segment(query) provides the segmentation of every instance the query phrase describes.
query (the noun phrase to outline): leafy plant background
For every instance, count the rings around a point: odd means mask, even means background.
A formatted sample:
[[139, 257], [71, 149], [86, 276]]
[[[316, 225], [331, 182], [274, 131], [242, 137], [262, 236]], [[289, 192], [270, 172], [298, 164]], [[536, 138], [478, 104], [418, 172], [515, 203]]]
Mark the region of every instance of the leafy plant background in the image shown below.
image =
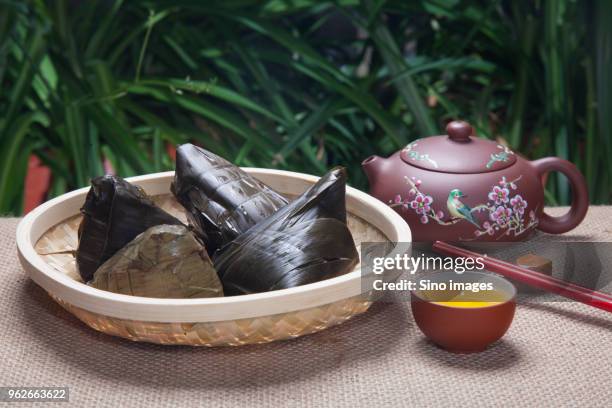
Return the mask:
[[[34, 152], [52, 171], [51, 197], [81, 186], [110, 167], [123, 176], [166, 170], [174, 167], [166, 146], [193, 141], [243, 166], [273, 167], [319, 174], [334, 165], [348, 166], [351, 185], [368, 189], [359, 163], [371, 154], [388, 155], [416, 138], [441, 133], [447, 121], [458, 117], [472, 122], [479, 136], [499, 140], [532, 159], [553, 154], [575, 162], [586, 175], [593, 204], [612, 201], [612, 1], [528, 0], [390, 0], [386, 1], [236, 0], [210, 1], [180, 0], [0, 1], [0, 214], [21, 213], [28, 158]], [[569, 187], [562, 176], [549, 176], [546, 196], [549, 204], [566, 204], [569, 200]]]

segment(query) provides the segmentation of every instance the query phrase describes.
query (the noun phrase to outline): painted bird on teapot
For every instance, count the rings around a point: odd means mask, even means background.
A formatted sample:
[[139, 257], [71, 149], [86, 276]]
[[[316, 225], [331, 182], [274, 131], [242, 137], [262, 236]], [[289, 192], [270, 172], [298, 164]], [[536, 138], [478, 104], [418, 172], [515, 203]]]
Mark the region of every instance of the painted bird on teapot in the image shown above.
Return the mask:
[[447, 207], [449, 214], [453, 217], [457, 219], [464, 219], [473, 224], [480, 229], [480, 225], [476, 221], [472, 213], [472, 209], [467, 205], [461, 202], [461, 198], [465, 196], [461, 190], [457, 189], [453, 189], [449, 194], [447, 201]]

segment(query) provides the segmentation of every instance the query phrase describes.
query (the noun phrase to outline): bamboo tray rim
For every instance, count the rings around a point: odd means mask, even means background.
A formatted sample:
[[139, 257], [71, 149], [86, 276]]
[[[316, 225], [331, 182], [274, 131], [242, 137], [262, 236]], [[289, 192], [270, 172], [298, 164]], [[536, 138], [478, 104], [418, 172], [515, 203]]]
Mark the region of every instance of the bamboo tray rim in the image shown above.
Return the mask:
[[[26, 215], [18, 225], [16, 239], [19, 258], [27, 274], [39, 285], [53, 295], [75, 306], [107, 316], [134, 320], [158, 322], [189, 322], [220, 321], [249, 318], [279, 314], [320, 306], [361, 294], [361, 273], [359, 269], [344, 275], [314, 283], [275, 291], [231, 297], [187, 299], [162, 299], [123, 295], [97, 289], [71, 278], [47, 264], [34, 248], [39, 238], [51, 227], [78, 213], [89, 187], [85, 187], [57, 197], [44, 203]], [[399, 214], [379, 200], [359, 190], [347, 186], [347, 200], [354, 204], [350, 212], [378, 228], [393, 242], [411, 242], [411, 230]], [[316, 182], [320, 177], [290, 171], [256, 168], [242, 168], [263, 181], [284, 179], [305, 187]], [[175, 171], [170, 171], [126, 178], [130, 182], [140, 185], [151, 195], [167, 193]], [[281, 193], [298, 193], [302, 191], [286, 191], [279, 187]], [[166, 186], [165, 190], [161, 189], [162, 184]]]

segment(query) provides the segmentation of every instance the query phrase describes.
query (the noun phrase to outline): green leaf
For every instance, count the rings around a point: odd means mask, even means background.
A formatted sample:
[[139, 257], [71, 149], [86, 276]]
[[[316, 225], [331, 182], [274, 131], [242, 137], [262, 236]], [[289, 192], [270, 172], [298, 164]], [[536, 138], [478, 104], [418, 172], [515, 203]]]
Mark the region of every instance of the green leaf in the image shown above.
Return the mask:
[[[423, 135], [433, 135], [438, 134], [438, 130], [425, 104], [424, 98], [420, 93], [416, 85], [407, 71], [406, 63], [402, 57], [397, 44], [386, 25], [379, 23], [369, 30], [378, 51], [385, 62], [391, 74], [396, 77], [394, 84], [398, 92], [402, 97], [407, 108], [412, 113], [415, 118], [419, 131]], [[366, 1], [366, 10], [371, 11], [373, 6], [370, 1]]]
[[247, 141], [251, 140], [260, 148], [269, 150], [270, 145], [266, 136], [255, 131], [242, 121], [240, 117], [228, 111], [222, 109], [205, 101], [201, 98], [197, 98], [184, 95], [177, 95], [169, 91], [154, 88], [140, 85], [127, 86], [127, 91], [131, 93], [151, 96], [162, 102], [174, 104], [195, 113], [203, 116], [234, 132], [242, 137]]
[[321, 104], [318, 108], [309, 115], [298, 128], [289, 135], [289, 139], [285, 142], [278, 152], [276, 156], [283, 160], [290, 153], [307, 138], [309, 138], [326, 124], [332, 116], [345, 106], [346, 102], [341, 99], [332, 100], [330, 99]]
[[0, 142], [7, 136], [5, 130], [6, 126], [10, 126], [19, 112], [23, 105], [32, 81], [40, 62], [44, 55], [45, 45], [44, 37], [46, 32], [46, 27], [40, 25], [30, 34], [26, 44], [22, 50], [22, 56], [18, 70], [19, 74], [11, 87], [8, 101], [8, 106], [2, 116], [2, 120], [0, 123]]
[[126, 170], [125, 175], [143, 174], [153, 171], [153, 167], [147, 154], [141, 147], [128, 129], [122, 124], [111, 114], [97, 106], [88, 105], [85, 109], [88, 115], [98, 128], [100, 138], [108, 144], [114, 152], [113, 156], [123, 159], [122, 167]]
[[70, 104], [65, 104], [66, 130], [65, 139], [71, 151], [71, 156], [74, 161], [75, 178], [76, 186], [80, 188], [89, 184], [87, 161], [87, 157], [85, 147], [82, 143], [83, 139], [90, 137], [85, 132], [85, 124], [80, 109], [76, 105]]
[[10, 126], [9, 131], [12, 136], [8, 144], [2, 146], [0, 166], [0, 214], [19, 212], [21, 208], [17, 209], [12, 206], [16, 196], [23, 190], [23, 178], [15, 177], [16, 171], [20, 164], [19, 157], [25, 144], [24, 141], [30, 131], [30, 127], [36, 122], [44, 122], [47, 118], [41, 113], [29, 113], [18, 117]]
[[[213, 81], [205, 81], [173, 79], [153, 79], [141, 80], [138, 84], [148, 86], [158, 86], [163, 87], [171, 91], [175, 92], [179, 90], [200, 94], [209, 95], [215, 97], [231, 104], [245, 108], [274, 120], [282, 123], [283, 119], [261, 105], [234, 91], [228, 88], [218, 85]], [[136, 84], [123, 84], [124, 87], [129, 87]]]
[[455, 17], [456, 10], [455, 8], [459, 2], [459, 0], [422, 0], [422, 3], [425, 10], [430, 13], [439, 16], [443, 16], [451, 18]]

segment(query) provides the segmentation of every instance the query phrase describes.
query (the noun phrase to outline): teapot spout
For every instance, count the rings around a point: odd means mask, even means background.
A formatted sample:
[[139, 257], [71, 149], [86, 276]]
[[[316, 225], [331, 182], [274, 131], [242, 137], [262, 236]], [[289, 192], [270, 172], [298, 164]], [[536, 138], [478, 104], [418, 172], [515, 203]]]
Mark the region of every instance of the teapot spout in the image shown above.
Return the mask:
[[362, 163], [362, 168], [366, 175], [368, 179], [371, 188], [375, 183], [384, 161], [384, 159], [376, 155], [372, 155], [364, 160]]

